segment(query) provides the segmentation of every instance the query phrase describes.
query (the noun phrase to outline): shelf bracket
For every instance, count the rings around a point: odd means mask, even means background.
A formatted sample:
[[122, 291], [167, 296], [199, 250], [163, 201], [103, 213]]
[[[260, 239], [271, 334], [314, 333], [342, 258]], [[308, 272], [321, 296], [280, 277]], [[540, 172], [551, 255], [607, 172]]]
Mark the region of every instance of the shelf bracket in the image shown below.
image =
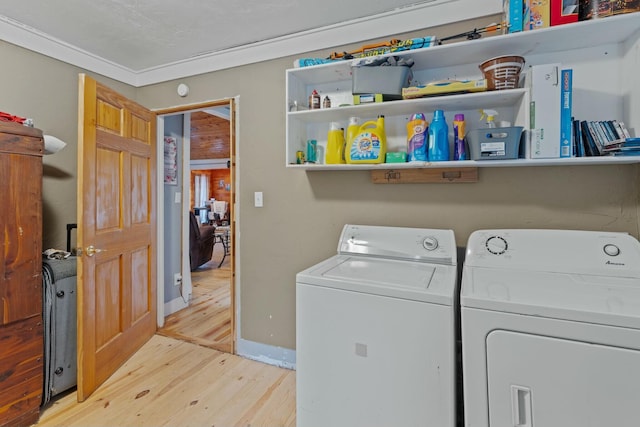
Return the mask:
[[394, 184], [417, 183], [473, 183], [478, 182], [478, 168], [474, 167], [468, 168], [433, 168], [411, 169], [380, 169], [371, 171], [371, 179], [374, 184]]

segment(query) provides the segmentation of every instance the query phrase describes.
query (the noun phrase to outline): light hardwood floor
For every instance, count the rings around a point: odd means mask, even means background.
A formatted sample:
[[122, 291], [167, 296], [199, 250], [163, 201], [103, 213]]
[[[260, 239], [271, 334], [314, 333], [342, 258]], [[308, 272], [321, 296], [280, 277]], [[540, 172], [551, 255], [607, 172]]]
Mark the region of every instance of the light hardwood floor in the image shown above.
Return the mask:
[[171, 426], [258, 427], [281, 427], [295, 426], [295, 371], [275, 367], [172, 338], [156, 335], [147, 343], [88, 399], [82, 403], [76, 403], [76, 392], [64, 395], [50, 403], [42, 413], [37, 427], [61, 426], [68, 427]]
[[222, 244], [215, 244], [212, 260], [200, 267], [191, 274], [193, 290], [189, 307], [181, 310], [166, 317], [164, 327], [158, 330], [158, 334], [183, 340], [225, 352], [232, 353], [232, 343], [230, 293], [231, 280], [230, 257], [226, 257], [224, 263], [218, 268], [219, 263], [222, 258]]

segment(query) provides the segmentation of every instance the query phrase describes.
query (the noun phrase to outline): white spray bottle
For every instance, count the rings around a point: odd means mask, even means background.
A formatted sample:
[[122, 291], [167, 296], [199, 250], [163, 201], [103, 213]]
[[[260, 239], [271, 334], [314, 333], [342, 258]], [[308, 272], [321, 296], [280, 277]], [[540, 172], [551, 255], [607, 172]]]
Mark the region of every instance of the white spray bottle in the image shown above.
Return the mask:
[[480, 121], [482, 121], [486, 118], [486, 127], [489, 128], [496, 128], [495, 119], [497, 117], [498, 113], [497, 111], [489, 109], [480, 109], [479, 111], [481, 115]]

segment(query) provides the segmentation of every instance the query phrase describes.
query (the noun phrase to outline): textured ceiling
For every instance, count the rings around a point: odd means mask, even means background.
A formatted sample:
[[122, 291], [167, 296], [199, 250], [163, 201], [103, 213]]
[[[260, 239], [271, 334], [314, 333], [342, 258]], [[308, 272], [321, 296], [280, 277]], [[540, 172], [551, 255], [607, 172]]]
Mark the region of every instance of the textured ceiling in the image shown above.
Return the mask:
[[281, 37], [342, 22], [354, 20], [403, 8], [407, 6], [434, 1], [390, 0], [373, 1], [369, 0], [134, 0], [99, 0], [95, 1], [77, 0], [0, 0], [0, 17], [17, 25], [29, 28], [119, 66], [134, 71], [147, 70], [240, 46]]

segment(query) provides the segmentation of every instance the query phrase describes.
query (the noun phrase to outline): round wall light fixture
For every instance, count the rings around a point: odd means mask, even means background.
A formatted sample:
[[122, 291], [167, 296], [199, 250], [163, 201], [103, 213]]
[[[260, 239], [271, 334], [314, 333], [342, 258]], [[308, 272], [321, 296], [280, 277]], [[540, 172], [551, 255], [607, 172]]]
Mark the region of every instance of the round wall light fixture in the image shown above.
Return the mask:
[[186, 84], [182, 83], [180, 84], [179, 84], [177, 88], [177, 92], [180, 97], [185, 97], [187, 96], [189, 92], [189, 88]]

